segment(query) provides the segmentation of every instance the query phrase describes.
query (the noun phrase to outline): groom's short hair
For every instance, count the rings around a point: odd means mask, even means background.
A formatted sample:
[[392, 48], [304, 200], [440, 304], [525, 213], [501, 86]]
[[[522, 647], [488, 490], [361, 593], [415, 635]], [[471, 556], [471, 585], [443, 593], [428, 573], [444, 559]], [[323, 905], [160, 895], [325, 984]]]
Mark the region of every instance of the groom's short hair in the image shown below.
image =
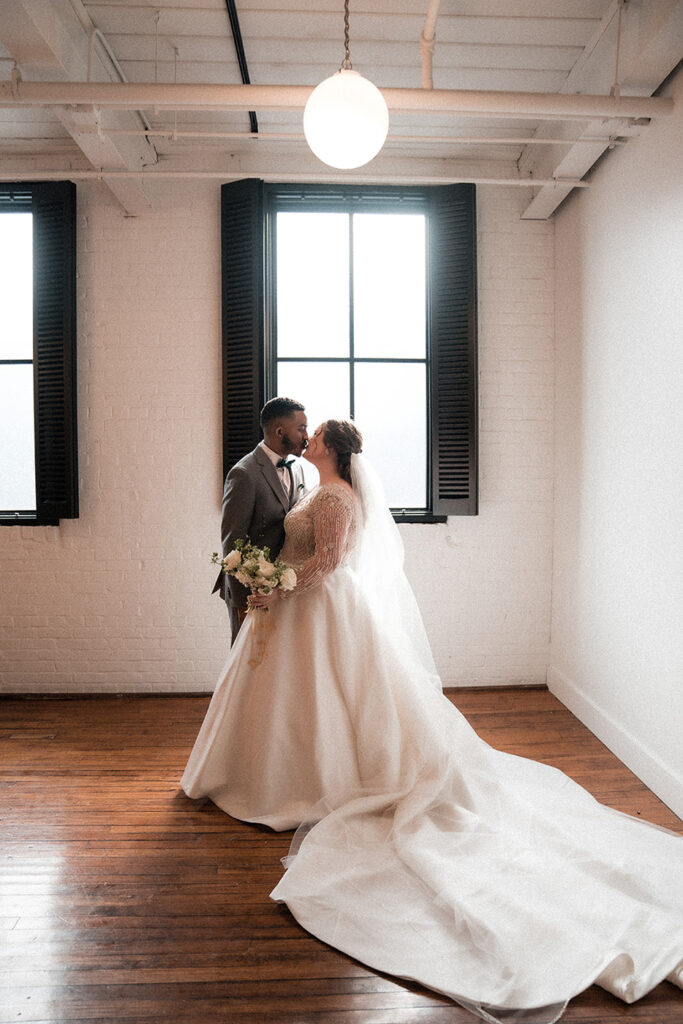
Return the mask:
[[260, 423], [263, 430], [269, 424], [276, 420], [289, 417], [294, 413], [300, 411], [305, 411], [304, 405], [297, 401], [286, 397], [275, 397], [267, 402], [262, 409], [260, 416]]

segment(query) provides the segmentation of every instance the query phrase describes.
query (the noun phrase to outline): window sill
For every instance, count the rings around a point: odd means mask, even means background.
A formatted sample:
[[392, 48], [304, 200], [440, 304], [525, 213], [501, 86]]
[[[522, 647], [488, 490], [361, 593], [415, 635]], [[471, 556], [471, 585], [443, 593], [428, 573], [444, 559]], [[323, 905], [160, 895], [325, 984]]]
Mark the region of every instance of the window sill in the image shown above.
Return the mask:
[[46, 519], [38, 518], [36, 514], [26, 513], [4, 513], [0, 512], [0, 526], [59, 526], [59, 519]]
[[415, 523], [430, 524], [447, 523], [447, 516], [443, 515], [435, 515], [426, 512], [408, 511], [403, 510], [399, 511], [391, 509], [395, 523]]

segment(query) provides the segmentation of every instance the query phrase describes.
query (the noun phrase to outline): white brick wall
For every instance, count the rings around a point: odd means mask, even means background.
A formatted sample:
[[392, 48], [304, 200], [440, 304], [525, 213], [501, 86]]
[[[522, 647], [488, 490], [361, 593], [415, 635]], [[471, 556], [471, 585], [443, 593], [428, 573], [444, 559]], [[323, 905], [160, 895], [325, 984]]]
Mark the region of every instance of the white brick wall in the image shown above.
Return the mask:
[[[480, 188], [478, 210], [479, 284], [479, 333], [480, 515], [452, 518], [443, 527], [402, 526], [406, 542], [408, 567], [425, 619], [439, 670], [446, 685], [490, 685], [545, 682], [549, 643], [553, 468], [553, 379], [554, 259], [552, 222], [520, 221], [519, 216], [529, 198], [519, 190]], [[427, 560], [426, 574], [420, 565]]]
[[[220, 490], [220, 317], [219, 186], [214, 182], [157, 185], [153, 211], [137, 219], [125, 218], [105, 189], [97, 185], [79, 185], [79, 384], [80, 518], [53, 528], [8, 527], [0, 530], [0, 688], [6, 692], [206, 691], [212, 688], [228, 649], [228, 617], [219, 599], [209, 596], [215, 574], [209, 556], [219, 545]], [[481, 515], [432, 527], [403, 526], [408, 570], [418, 595], [444, 683], [452, 685], [545, 682], [548, 657], [552, 518], [553, 224], [519, 221], [526, 195], [522, 190], [481, 189], [479, 207]]]

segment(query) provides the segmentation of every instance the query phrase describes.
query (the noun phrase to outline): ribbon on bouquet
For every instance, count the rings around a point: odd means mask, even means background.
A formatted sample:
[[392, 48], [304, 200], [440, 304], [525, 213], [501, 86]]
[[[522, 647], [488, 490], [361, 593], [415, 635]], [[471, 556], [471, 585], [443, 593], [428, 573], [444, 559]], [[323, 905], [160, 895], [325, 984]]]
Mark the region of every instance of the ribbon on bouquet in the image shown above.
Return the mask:
[[248, 660], [249, 667], [254, 668], [261, 664], [264, 656], [269, 634], [272, 628], [269, 608], [248, 608], [247, 615], [252, 624], [251, 632], [252, 646], [252, 655]]

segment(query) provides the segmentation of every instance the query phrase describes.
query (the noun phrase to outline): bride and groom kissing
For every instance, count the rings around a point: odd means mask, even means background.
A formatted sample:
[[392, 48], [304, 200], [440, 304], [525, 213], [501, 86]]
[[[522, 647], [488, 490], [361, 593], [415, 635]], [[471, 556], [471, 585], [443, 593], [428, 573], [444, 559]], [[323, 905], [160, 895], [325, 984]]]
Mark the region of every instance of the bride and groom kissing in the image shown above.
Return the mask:
[[[278, 830], [298, 829], [284, 875], [272, 893], [311, 934], [379, 971], [416, 981], [446, 995], [491, 1024], [550, 1024], [560, 1017], [570, 999], [595, 982], [628, 1003], [640, 998], [665, 979], [683, 988], [683, 843], [678, 836], [607, 808], [555, 768], [493, 749], [481, 740], [442, 691], [421, 618], [403, 567], [402, 543], [377, 477], [361, 451], [362, 437], [353, 422], [328, 420], [316, 430], [309, 444], [304, 407], [288, 399], [275, 399], [263, 409], [264, 443], [235, 465], [226, 481], [223, 521], [224, 555], [239, 537], [268, 547], [297, 572], [294, 590], [251, 599], [250, 605], [273, 607], [262, 657], [254, 660], [254, 615], [244, 616], [248, 594], [224, 580], [233, 619], [233, 644], [180, 783], [189, 798], [208, 798], [231, 816]], [[319, 473], [320, 484], [307, 491], [299, 457], [303, 452]]]

